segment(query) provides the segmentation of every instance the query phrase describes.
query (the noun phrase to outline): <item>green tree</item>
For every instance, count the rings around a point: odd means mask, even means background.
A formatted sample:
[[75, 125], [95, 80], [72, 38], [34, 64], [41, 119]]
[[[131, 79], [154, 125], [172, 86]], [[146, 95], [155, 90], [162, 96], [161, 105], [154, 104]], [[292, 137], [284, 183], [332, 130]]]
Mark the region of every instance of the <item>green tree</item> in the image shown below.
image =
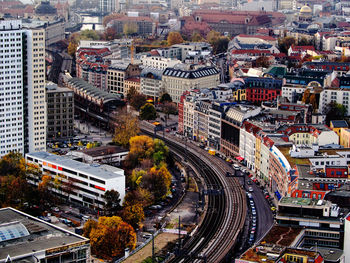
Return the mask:
[[335, 120], [344, 120], [346, 115], [347, 111], [346, 107], [342, 104], [336, 103], [337, 102], [332, 102], [326, 106], [326, 123], [329, 127], [330, 123], [330, 121]]
[[100, 39], [100, 35], [94, 30], [91, 30], [88, 29], [81, 31], [80, 35], [80, 39], [85, 40], [98, 40]]
[[160, 103], [171, 102], [172, 102], [172, 98], [171, 97], [168, 93], [164, 93], [161, 97], [159, 101]]
[[140, 118], [143, 120], [152, 120], [156, 119], [157, 115], [155, 107], [150, 103], [146, 103], [145, 105], [141, 107], [140, 112]]
[[124, 35], [128, 36], [131, 35], [136, 34], [137, 32], [137, 24], [134, 22], [127, 22], [129, 23], [125, 23], [123, 27], [123, 31]]
[[183, 43], [184, 41], [180, 33], [178, 32], [171, 32], [168, 34], [167, 41], [168, 45], [171, 46], [177, 44]]
[[112, 216], [117, 215], [117, 214], [121, 209], [122, 208], [120, 204], [121, 201], [119, 192], [115, 190], [112, 189], [105, 192], [104, 196], [103, 194], [103, 198], [105, 201], [104, 210], [106, 215], [108, 216]]

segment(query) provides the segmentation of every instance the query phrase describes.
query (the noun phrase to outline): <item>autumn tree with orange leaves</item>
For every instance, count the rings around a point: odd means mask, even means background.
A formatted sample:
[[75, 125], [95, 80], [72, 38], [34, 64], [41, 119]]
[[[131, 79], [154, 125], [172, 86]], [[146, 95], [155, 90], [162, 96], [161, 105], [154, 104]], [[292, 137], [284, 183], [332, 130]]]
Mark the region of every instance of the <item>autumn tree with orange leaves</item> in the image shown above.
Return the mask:
[[20, 153], [11, 152], [0, 159], [0, 206], [4, 207], [7, 206], [11, 206], [19, 209], [23, 208], [24, 203], [28, 203], [30, 204], [37, 203], [39, 197], [37, 188], [35, 188], [28, 184], [27, 180], [28, 176], [34, 180], [39, 180], [41, 177], [41, 172], [38, 166], [34, 164], [27, 163], [23, 157]]
[[131, 250], [135, 248], [136, 244], [136, 234], [134, 230], [131, 225], [125, 222], [121, 218], [117, 216], [111, 217], [100, 217], [97, 223], [92, 220], [88, 220], [84, 226], [83, 231], [84, 236], [90, 239], [91, 250], [92, 254], [102, 259], [106, 260], [110, 260], [115, 257], [119, 257], [123, 255], [126, 248], [128, 248]]
[[168, 33], [167, 42], [169, 46], [177, 44], [183, 43], [184, 41], [180, 33], [178, 32], [171, 32], [169, 34]]

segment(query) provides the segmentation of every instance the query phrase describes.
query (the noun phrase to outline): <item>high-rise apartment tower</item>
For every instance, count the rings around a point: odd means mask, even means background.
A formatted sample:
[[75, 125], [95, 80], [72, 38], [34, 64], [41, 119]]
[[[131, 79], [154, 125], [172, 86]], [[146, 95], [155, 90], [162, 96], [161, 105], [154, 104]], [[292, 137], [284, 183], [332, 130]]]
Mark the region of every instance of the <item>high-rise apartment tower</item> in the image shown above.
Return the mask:
[[0, 23], [0, 157], [12, 151], [24, 153], [29, 152], [42, 151], [46, 151], [46, 114], [45, 91], [45, 34], [44, 29], [31, 30], [23, 28], [20, 20], [2, 20]]

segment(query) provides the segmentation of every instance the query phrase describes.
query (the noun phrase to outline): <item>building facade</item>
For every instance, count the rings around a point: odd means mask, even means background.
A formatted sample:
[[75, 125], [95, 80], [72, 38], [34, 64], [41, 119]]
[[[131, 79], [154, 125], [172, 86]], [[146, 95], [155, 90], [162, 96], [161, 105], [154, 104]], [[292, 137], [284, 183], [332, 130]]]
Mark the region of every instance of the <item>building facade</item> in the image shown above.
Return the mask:
[[17, 151], [22, 153], [30, 151], [39, 151], [46, 150], [46, 114], [45, 91], [45, 33], [43, 29], [35, 30], [22, 29], [21, 21], [16, 20], [0, 21], [0, 44], [2, 51], [0, 62], [0, 121], [0, 157], [12, 151]]
[[[122, 204], [125, 194], [125, 178], [123, 170], [112, 166], [95, 164], [88, 164], [72, 160], [66, 157], [60, 156], [45, 152], [38, 152], [26, 154], [26, 161], [38, 165], [43, 173], [50, 175], [53, 179], [57, 177], [62, 185], [61, 189], [51, 188], [50, 190], [57, 195], [61, 196], [69, 201], [74, 202], [86, 207], [102, 209], [105, 203], [103, 196], [107, 190], [114, 190], [119, 192]], [[39, 181], [35, 176], [31, 176], [27, 180], [34, 185], [38, 185]]]
[[145, 67], [141, 72], [140, 80], [141, 84], [141, 93], [153, 99], [153, 101], [158, 101], [158, 100], [162, 95], [163, 94], [162, 77], [163, 70], [161, 70], [153, 68]]
[[163, 73], [162, 81], [163, 86], [163, 90], [171, 96], [173, 102], [179, 103], [181, 95], [186, 91], [189, 91], [193, 89], [197, 89], [208, 88], [208, 89], [217, 87], [220, 81], [219, 74], [219, 70], [214, 67], [194, 67], [190, 68], [183, 67], [181, 68], [167, 68]]
[[72, 138], [74, 135], [74, 93], [71, 89], [60, 87], [53, 83], [49, 83], [46, 87], [47, 99], [47, 121], [48, 119], [47, 128], [47, 139]]

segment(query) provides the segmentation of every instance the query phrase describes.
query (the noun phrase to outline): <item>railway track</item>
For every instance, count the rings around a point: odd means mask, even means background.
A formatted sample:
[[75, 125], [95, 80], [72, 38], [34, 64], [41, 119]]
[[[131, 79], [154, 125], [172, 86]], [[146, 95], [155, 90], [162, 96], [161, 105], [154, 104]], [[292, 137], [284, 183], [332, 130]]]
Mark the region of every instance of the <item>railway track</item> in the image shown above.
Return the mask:
[[[199, 153], [188, 145], [184, 145], [183, 141], [179, 140], [175, 142], [173, 138], [168, 138], [160, 136], [155, 136], [165, 141], [172, 151], [183, 157], [186, 152], [186, 161], [190, 162], [199, 172], [203, 178], [207, 187], [208, 199], [207, 211], [201, 225], [198, 228], [196, 233], [185, 242], [180, 253], [175, 257], [170, 260], [170, 262], [200, 262], [204, 260], [204, 262], [222, 262], [230, 251], [235, 245], [240, 233], [243, 228], [246, 214], [246, 206], [245, 195], [237, 179], [225, 177], [226, 170], [220, 161], [205, 155]], [[143, 132], [154, 137], [154, 133], [147, 126], [147, 129], [142, 129]]]

